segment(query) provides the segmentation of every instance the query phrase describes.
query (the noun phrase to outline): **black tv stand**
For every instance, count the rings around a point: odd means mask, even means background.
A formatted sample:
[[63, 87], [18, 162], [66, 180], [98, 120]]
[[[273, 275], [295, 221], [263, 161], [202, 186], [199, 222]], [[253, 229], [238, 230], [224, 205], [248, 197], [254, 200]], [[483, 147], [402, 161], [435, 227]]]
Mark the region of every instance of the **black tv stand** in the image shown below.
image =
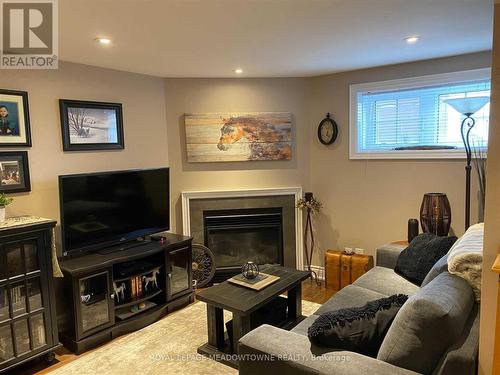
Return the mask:
[[61, 342], [69, 349], [78, 354], [116, 337], [149, 325], [168, 313], [195, 301], [191, 274], [192, 258], [191, 237], [167, 233], [164, 241], [136, 241], [112, 248], [114, 251], [95, 252], [69, 258], [60, 258], [60, 265], [65, 277], [61, 282], [62, 292], [58, 301], [60, 336]]
[[150, 240], [136, 239], [138, 240], [133, 240], [126, 242], [121, 243], [117, 245], [112, 246], [97, 250], [96, 253], [104, 255], [113, 253], [143, 246], [151, 242]]

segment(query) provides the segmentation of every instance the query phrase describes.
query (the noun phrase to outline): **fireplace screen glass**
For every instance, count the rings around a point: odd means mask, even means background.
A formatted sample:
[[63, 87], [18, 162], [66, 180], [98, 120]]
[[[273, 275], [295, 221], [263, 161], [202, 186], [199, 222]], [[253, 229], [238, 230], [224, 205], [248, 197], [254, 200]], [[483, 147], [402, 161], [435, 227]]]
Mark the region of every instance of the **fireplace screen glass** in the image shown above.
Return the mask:
[[223, 228], [207, 228], [207, 245], [214, 254], [217, 267], [229, 267], [240, 266], [249, 261], [259, 264], [281, 264], [280, 256], [282, 243], [281, 234], [281, 227], [278, 225], [236, 228], [227, 227]]

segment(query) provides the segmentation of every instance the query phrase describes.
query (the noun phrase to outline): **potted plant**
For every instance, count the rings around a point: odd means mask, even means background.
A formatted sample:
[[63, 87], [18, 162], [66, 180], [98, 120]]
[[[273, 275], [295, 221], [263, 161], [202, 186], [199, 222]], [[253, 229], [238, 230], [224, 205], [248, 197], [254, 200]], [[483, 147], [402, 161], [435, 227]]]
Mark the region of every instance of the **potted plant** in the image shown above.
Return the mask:
[[3, 193], [0, 193], [0, 222], [6, 221], [5, 220], [5, 207], [10, 204], [12, 203], [13, 199], [8, 197]]

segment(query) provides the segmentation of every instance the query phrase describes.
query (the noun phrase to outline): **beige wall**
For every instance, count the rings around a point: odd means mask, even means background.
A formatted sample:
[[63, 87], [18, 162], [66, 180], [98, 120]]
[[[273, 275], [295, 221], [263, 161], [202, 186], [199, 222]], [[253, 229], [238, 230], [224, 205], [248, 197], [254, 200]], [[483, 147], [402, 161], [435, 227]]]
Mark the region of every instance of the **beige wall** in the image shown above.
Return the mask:
[[[308, 114], [309, 80], [304, 78], [282, 78], [278, 79], [165, 79], [168, 137], [168, 148], [171, 171], [172, 204], [175, 208], [175, 219], [172, 230], [182, 231], [182, 224], [180, 195], [181, 191], [250, 188], [302, 186], [307, 189], [309, 168], [309, 119]], [[293, 113], [293, 124], [296, 141], [293, 151], [293, 158], [289, 161], [214, 163], [186, 163], [184, 120], [184, 113], [225, 112], [258, 112], [260, 111], [281, 111]]]
[[[324, 204], [324, 209], [317, 219], [317, 230], [320, 249], [332, 248], [359, 247], [371, 254], [377, 246], [392, 241], [405, 239], [407, 235], [407, 219], [418, 218], [423, 194], [427, 192], [445, 192], [452, 206], [452, 228], [457, 235], [463, 233], [464, 221], [464, 191], [465, 181], [464, 160], [349, 160], [349, 84], [402, 78], [486, 67], [491, 65], [491, 54], [487, 52], [475, 54], [361, 70], [312, 78], [311, 99], [309, 104], [310, 116], [309, 124], [311, 189]], [[317, 126], [326, 113], [330, 112], [339, 125], [339, 138], [333, 145], [326, 147], [319, 143], [316, 136]], [[472, 223], [477, 219], [477, 188], [473, 185], [472, 202]], [[318, 255], [313, 263], [323, 263]], [[473, 183], [477, 182], [474, 174]]]
[[[486, 375], [492, 374], [492, 363], [494, 352], [495, 328], [495, 321], [497, 312], [498, 276], [490, 271], [500, 246], [500, 144], [500, 5], [495, 5], [494, 39], [492, 75], [492, 88], [490, 122], [489, 143], [487, 167], [487, 188], [485, 220], [485, 234], [482, 288], [481, 324], [480, 329], [480, 360], [479, 373]], [[499, 335], [500, 331], [495, 333]]]
[[[38, 215], [59, 220], [58, 185], [57, 176], [63, 174], [148, 167], [158, 167], [168, 165], [164, 88], [163, 79], [68, 63], [61, 63], [59, 70], [49, 71], [29, 70], [25, 71], [7, 70], [0, 70], [0, 88], [28, 91], [29, 99], [33, 148], [27, 148], [29, 156], [32, 192], [12, 195], [15, 199], [14, 203], [6, 209], [9, 216], [29, 214]], [[116, 151], [62, 152], [62, 145], [58, 98], [116, 102], [123, 103], [125, 146], [125, 150]]]

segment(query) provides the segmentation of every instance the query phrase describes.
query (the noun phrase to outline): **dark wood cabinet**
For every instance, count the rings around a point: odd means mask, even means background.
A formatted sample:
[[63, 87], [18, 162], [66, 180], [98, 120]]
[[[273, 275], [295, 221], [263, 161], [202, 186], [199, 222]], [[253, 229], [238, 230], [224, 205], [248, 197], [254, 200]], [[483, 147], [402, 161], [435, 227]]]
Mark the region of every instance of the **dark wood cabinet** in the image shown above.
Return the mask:
[[169, 312], [186, 305], [194, 300], [191, 271], [192, 265], [192, 257], [191, 238], [174, 234], [165, 234], [165, 241], [144, 241], [137, 246], [111, 252], [96, 252], [76, 257], [60, 259], [61, 268], [65, 276], [63, 281], [64, 301], [60, 302], [59, 313], [61, 340], [66, 347], [79, 354], [97, 345], [129, 332], [139, 329], [154, 322]]
[[9, 224], [4, 223], [0, 231], [0, 371], [8, 369], [39, 356], [46, 355], [49, 359], [53, 357], [53, 350], [59, 346], [56, 319], [51, 251], [52, 241], [52, 230], [56, 223], [54, 221], [46, 220], [31, 224], [20, 224], [30, 220], [21, 220], [17, 221], [10, 219]]

